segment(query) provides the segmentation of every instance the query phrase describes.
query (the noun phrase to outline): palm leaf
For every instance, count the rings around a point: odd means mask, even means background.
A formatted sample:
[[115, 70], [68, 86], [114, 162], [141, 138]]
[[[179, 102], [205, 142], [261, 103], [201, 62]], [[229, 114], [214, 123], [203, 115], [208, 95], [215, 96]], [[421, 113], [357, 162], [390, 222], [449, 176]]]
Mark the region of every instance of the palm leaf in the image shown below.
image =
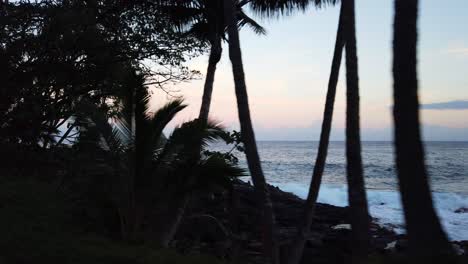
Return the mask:
[[168, 103], [154, 113], [152, 117], [148, 120], [151, 124], [151, 131], [154, 137], [160, 138], [163, 130], [167, 125], [175, 116], [179, 112], [187, 107], [187, 105], [183, 103], [183, 99], [176, 99]]
[[175, 129], [168, 139], [163, 149], [159, 153], [157, 160], [157, 164], [168, 164], [176, 160], [183, 163], [195, 156], [199, 158], [204, 149], [212, 142], [219, 140], [223, 140], [226, 136], [226, 132], [223, 126], [218, 123], [211, 121], [204, 122], [198, 119], [197, 119], [184, 123]]
[[80, 133], [80, 141], [87, 141], [89, 142], [94, 141], [95, 145], [99, 146], [103, 149], [108, 150], [115, 153], [119, 153], [123, 151], [128, 143], [131, 142], [131, 135], [130, 130], [124, 119], [114, 118], [114, 126], [109, 123], [109, 119], [104, 111], [94, 104], [85, 100], [82, 100], [77, 107], [76, 120], [75, 119], [76, 125], [80, 127], [81, 131], [86, 131], [86, 133]]
[[237, 14], [238, 20], [238, 28], [240, 29], [247, 25], [248, 26], [257, 34], [260, 35], [266, 35], [266, 30], [254, 20], [248, 16], [241, 10], [239, 10]]
[[196, 8], [189, 6], [179, 5], [172, 3], [168, 4], [160, 5], [159, 9], [166, 14], [172, 26], [173, 26], [180, 31], [184, 31], [192, 27], [192, 25], [197, 23], [201, 20], [203, 20], [203, 9]]
[[229, 188], [232, 184], [232, 180], [239, 177], [247, 176], [246, 170], [226, 161], [222, 155], [212, 155], [205, 160], [203, 160], [199, 165], [199, 174], [194, 187], [197, 189], [210, 189], [219, 187], [224, 188]]
[[210, 26], [207, 22], [203, 21], [198, 21], [200, 22], [193, 23], [190, 28], [190, 29], [185, 32], [185, 34], [193, 36], [199, 40], [203, 41], [204, 42], [208, 42], [211, 40], [210, 37]]
[[209, 120], [206, 122], [201, 121], [203, 120], [196, 119], [189, 122], [184, 123], [179, 127], [175, 129], [169, 140], [186, 146], [186, 147], [190, 148], [193, 146], [200, 146], [202, 150], [205, 147], [210, 143], [218, 140], [223, 139], [226, 132], [224, 127], [219, 123]]
[[277, 17], [281, 15], [290, 15], [297, 11], [303, 11], [307, 10], [311, 5], [317, 8], [321, 8], [328, 5], [334, 5], [340, 2], [340, 0], [251, 0], [250, 5], [253, 11], [262, 16], [267, 17]]

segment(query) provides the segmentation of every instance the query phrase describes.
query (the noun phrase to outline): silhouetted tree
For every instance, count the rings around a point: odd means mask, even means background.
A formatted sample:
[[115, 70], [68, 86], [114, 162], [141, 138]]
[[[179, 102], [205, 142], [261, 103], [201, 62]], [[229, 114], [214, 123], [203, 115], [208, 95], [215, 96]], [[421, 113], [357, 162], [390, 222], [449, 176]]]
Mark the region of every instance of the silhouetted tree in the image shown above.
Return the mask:
[[[204, 42], [208, 43], [210, 47], [210, 51], [207, 70], [205, 80], [201, 106], [199, 116], [200, 119], [207, 120], [210, 108], [216, 69], [217, 65], [221, 58], [222, 52], [222, 42], [226, 37], [227, 29], [223, 11], [223, 1], [199, 0], [191, 0], [175, 1], [159, 0], [164, 8], [167, 8], [173, 19], [173, 23], [179, 28], [188, 28], [186, 33], [194, 36]], [[236, 0], [235, 5], [235, 15], [237, 19], [237, 24], [239, 29], [248, 26], [257, 34], [262, 35], [266, 33], [265, 29], [261, 26], [244, 12], [243, 7], [250, 2]]]
[[262, 223], [264, 230], [263, 239], [264, 255], [268, 263], [279, 264], [279, 257], [278, 246], [276, 240], [276, 222], [273, 207], [265, 178], [263, 173], [257, 148], [250, 114], [247, 90], [242, 60], [240, 44], [234, 5], [234, 0], [224, 0], [224, 14], [228, 28], [229, 56], [231, 61], [234, 80], [238, 111], [241, 130], [242, 141], [244, 142], [248, 167], [250, 172], [258, 200], [257, 202], [261, 207], [261, 213]]
[[[209, 19], [207, 21], [210, 26], [208, 33], [209, 41], [211, 47], [203, 94], [199, 117], [201, 120], [207, 120], [210, 108], [212, 94], [215, 74], [217, 63], [220, 61], [222, 53], [222, 41], [225, 37], [226, 27], [223, 10], [223, 1], [215, 1], [215, 8], [207, 6], [207, 11]], [[265, 30], [256, 22], [245, 14], [241, 7], [249, 1], [246, 1], [242, 3], [238, 0], [235, 6], [235, 14], [237, 18], [239, 29], [245, 25], [249, 25], [257, 34], [265, 34]], [[213, 5], [213, 1], [208, 1], [211, 6]]]
[[352, 239], [351, 243], [353, 252], [353, 258], [356, 263], [360, 263], [368, 253], [370, 242], [370, 220], [366, 195], [362, 164], [360, 131], [359, 98], [358, 62], [356, 43], [355, 18], [355, 4], [354, 0], [343, 0], [345, 37], [346, 41], [345, 47], [346, 51], [346, 82], [347, 86], [346, 115], [346, 147], [347, 169], [348, 193], [348, 199], [350, 207], [350, 213], [352, 232]]
[[424, 149], [421, 141], [419, 113], [417, 67], [417, 32], [418, 0], [395, 0], [394, 36], [393, 48], [394, 107], [393, 112], [395, 127], [396, 162], [400, 189], [408, 235], [410, 249], [412, 253], [421, 256], [438, 256], [451, 253], [451, 248], [434, 209], [424, 158]]
[[148, 84], [159, 86], [168, 82], [191, 79], [192, 73], [182, 64], [192, 52], [199, 51], [201, 47], [198, 40], [180, 33], [168, 26], [169, 17], [160, 9], [146, 1], [136, 1], [129, 5], [107, 0], [85, 1], [45, 1], [26, 1], [12, 2], [2, 9], [0, 40], [0, 50], [2, 74], [1, 79], [0, 120], [1, 124], [0, 129], [1, 140], [5, 142], [33, 145], [40, 143], [46, 148], [52, 145], [58, 133], [58, 128], [66, 122], [73, 113], [77, 101], [85, 97], [97, 104], [111, 104], [119, 99], [125, 77], [127, 64], [130, 60], [134, 64], [142, 65], [149, 61], [158, 67], [139, 67], [146, 75]]
[[341, 8], [334, 51], [332, 62], [324, 111], [320, 138], [318, 151], [312, 177], [306, 202], [305, 203], [305, 210], [304, 217], [300, 222], [297, 235], [294, 240], [288, 257], [288, 264], [296, 264], [300, 262], [308, 233], [309, 233], [315, 212], [315, 207], [319, 192], [325, 166], [333, 117], [333, 111], [336, 92], [340, 69], [343, 50], [345, 43], [344, 34], [343, 15], [344, 9]]
[[[140, 76], [134, 74], [136, 86], [123, 102], [120, 117], [115, 118], [113, 123], [109, 122], [106, 112], [102, 112], [92, 104], [85, 104], [83, 114], [76, 119], [81, 130], [79, 139], [75, 146], [80, 154], [85, 156], [91, 170], [109, 175], [105, 190], [116, 207], [120, 220], [121, 235], [125, 240], [132, 241], [139, 240], [155, 242], [161, 246], [167, 247], [175, 235], [183, 216], [193, 190], [198, 189], [209, 189], [212, 185], [224, 187], [232, 177], [243, 176], [243, 171], [223, 156], [215, 153], [203, 154], [209, 142], [225, 138], [226, 134], [223, 127], [210, 121], [201, 121], [197, 119], [178, 126], [167, 139], [163, 135], [163, 130], [176, 114], [186, 107], [181, 100], [174, 100], [153, 113], [149, 107], [149, 95]], [[99, 158], [94, 157], [95, 153], [102, 153]], [[86, 162], [79, 162], [83, 168]], [[133, 119], [134, 125], [129, 126]], [[90, 162], [88, 156], [92, 156]]]

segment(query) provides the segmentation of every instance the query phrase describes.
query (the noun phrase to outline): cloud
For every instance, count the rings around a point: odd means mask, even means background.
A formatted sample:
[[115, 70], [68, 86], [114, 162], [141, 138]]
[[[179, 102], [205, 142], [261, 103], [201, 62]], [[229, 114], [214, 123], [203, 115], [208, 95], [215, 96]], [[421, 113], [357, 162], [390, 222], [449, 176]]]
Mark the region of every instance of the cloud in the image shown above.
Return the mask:
[[454, 101], [442, 102], [437, 103], [421, 104], [421, 108], [423, 109], [438, 110], [468, 110], [468, 101], [466, 100], [458, 100]]

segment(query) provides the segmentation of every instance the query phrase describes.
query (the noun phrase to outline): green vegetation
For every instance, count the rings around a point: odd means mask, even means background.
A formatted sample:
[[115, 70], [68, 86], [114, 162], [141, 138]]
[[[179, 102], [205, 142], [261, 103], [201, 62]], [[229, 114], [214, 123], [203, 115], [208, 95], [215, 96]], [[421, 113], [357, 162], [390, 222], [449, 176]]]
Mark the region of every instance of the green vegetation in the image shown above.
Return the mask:
[[56, 184], [45, 183], [31, 178], [19, 179], [3, 175], [0, 179], [0, 199], [2, 203], [0, 207], [0, 232], [3, 236], [0, 240], [1, 256], [0, 260], [4, 263], [74, 263], [78, 264], [109, 263], [165, 263], [169, 264], [186, 263], [222, 263], [212, 257], [199, 255], [191, 256], [182, 256], [171, 250], [165, 250], [145, 244], [130, 244], [109, 239], [108, 237], [87, 231], [80, 219], [73, 217], [79, 212], [74, 212], [76, 205], [72, 203], [66, 195], [61, 192], [57, 192]]

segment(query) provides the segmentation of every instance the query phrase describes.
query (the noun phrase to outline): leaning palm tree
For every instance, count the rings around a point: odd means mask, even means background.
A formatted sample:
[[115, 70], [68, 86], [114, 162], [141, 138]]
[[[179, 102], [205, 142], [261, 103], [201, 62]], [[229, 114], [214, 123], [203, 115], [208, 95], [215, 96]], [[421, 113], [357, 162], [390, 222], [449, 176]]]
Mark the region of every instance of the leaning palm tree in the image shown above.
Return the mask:
[[[215, 8], [204, 8], [208, 12], [206, 23], [211, 26], [208, 31], [208, 39], [211, 47], [208, 65], [200, 111], [199, 118], [203, 120], [207, 120], [210, 108], [212, 94], [215, 74], [217, 63], [220, 61], [222, 53], [222, 39], [225, 39], [226, 27], [225, 18], [220, 14], [223, 14], [223, 10], [222, 1], [214, 1], [216, 6]], [[265, 29], [247, 15], [242, 9], [243, 5], [247, 4], [247, 0], [242, 3], [238, 3], [236, 6], [235, 12], [237, 19], [237, 24], [240, 29], [245, 25], [249, 25], [256, 34], [263, 35], [266, 33]], [[208, 1], [209, 3], [213, 3], [213, 1]], [[199, 29], [202, 25], [198, 25]]]
[[398, 173], [399, 185], [408, 235], [410, 248], [413, 253], [420, 256], [432, 256], [443, 255], [451, 252], [450, 246], [434, 209], [424, 159], [424, 149], [421, 141], [419, 113], [417, 67], [417, 30], [418, 0], [395, 0], [394, 37], [393, 48], [394, 108], [393, 113], [395, 125], [395, 132], [396, 162]]
[[350, 210], [352, 231], [352, 237], [353, 257], [356, 262], [360, 262], [367, 256], [370, 244], [370, 222], [363, 172], [361, 152], [359, 105], [358, 60], [357, 56], [355, 22], [355, 4], [354, 0], [343, 1], [345, 33], [346, 65], [347, 102], [346, 113], [346, 148], [347, 168], [348, 198], [350, 206]]
[[301, 260], [307, 236], [311, 227], [315, 211], [315, 206], [317, 201], [326, 161], [326, 160], [332, 123], [334, 104], [343, 50], [344, 46], [345, 46], [343, 17], [344, 9], [341, 8], [333, 57], [332, 62], [324, 111], [321, 131], [318, 151], [307, 198], [305, 205], [304, 219], [302, 218], [298, 227], [297, 234], [293, 241], [288, 258], [288, 264], [298, 264]]
[[[222, 41], [226, 39], [227, 27], [223, 11], [223, 1], [201, 0], [190, 0], [174, 1], [160, 0], [161, 8], [165, 8], [175, 26], [179, 28], [186, 29], [186, 33], [194, 36], [199, 40], [209, 45], [210, 51], [207, 70], [205, 80], [201, 106], [200, 108], [199, 119], [207, 121], [210, 108], [216, 69], [222, 55]], [[248, 26], [257, 34], [262, 35], [266, 34], [266, 30], [244, 12], [243, 7], [250, 1], [236, 1], [235, 11], [235, 15], [237, 19], [237, 25], [239, 29]]]
[[261, 207], [264, 229], [263, 243], [264, 253], [267, 263], [279, 264], [279, 255], [278, 246], [276, 243], [276, 225], [273, 207], [265, 178], [263, 173], [257, 148], [250, 113], [247, 90], [242, 60], [239, 36], [236, 17], [234, 13], [236, 0], [224, 0], [224, 14], [228, 28], [229, 55], [232, 65], [239, 119], [240, 123], [242, 140], [244, 144], [248, 167], [251, 175], [255, 190], [257, 194]]

